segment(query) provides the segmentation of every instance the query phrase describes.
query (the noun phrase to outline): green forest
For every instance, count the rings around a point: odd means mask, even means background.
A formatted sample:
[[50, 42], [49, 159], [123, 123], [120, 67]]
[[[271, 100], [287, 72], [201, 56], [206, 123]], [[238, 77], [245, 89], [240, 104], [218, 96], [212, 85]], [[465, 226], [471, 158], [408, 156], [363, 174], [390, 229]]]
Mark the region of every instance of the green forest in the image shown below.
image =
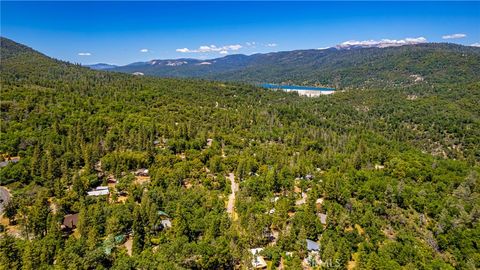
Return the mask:
[[268, 269], [480, 269], [480, 79], [477, 73], [467, 75], [469, 80], [454, 80], [351, 90], [314, 98], [260, 88], [244, 83], [209, 81], [198, 79], [169, 79], [90, 70], [79, 65], [53, 59], [6, 38], [1, 38], [0, 159], [0, 185], [12, 195], [4, 205], [0, 228], [0, 269], [252, 269], [252, 264], [265, 262]]
[[[426, 43], [406, 46], [378, 48], [340, 49], [335, 47], [319, 50], [300, 50], [277, 52], [265, 54], [244, 55], [240, 54], [205, 60], [207, 64], [199, 64], [202, 60], [189, 59], [167, 60], [155, 60], [111, 68], [107, 70], [130, 73], [139, 72], [149, 75], [167, 77], [193, 77], [226, 81], [231, 81], [261, 84], [267, 82], [282, 83], [302, 85], [315, 85], [333, 87], [341, 89], [397, 88], [410, 87], [420, 82], [428, 87], [429, 83], [442, 84], [447, 87], [455, 82], [469, 83], [477, 81], [480, 76], [480, 48], [449, 43]], [[172, 63], [182, 63], [177, 66], [171, 66]]]

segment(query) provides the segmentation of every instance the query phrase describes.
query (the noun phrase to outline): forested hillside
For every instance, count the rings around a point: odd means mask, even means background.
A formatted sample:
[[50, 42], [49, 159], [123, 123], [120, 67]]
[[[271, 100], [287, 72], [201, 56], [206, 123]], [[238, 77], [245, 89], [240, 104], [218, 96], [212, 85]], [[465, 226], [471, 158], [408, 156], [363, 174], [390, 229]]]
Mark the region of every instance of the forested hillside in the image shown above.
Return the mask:
[[227, 81], [240, 81], [250, 83], [290, 83], [304, 85], [314, 85], [334, 87], [339, 89], [350, 88], [381, 87], [405, 87], [420, 83], [425, 87], [441, 84], [476, 82], [480, 76], [480, 48], [443, 43], [427, 43], [423, 44], [395, 47], [381, 48], [363, 48], [341, 49], [333, 48], [321, 50], [303, 50], [251, 55], [234, 55], [208, 60], [185, 59], [169, 60], [153, 60], [149, 62], [133, 64], [121, 67], [117, 67], [109, 70], [131, 73], [136, 72], [141, 72], [147, 75], [166, 77], [195, 77]]
[[[426, 67], [433, 67], [439, 58], [465, 65], [452, 71], [441, 65], [432, 71], [417, 66], [407, 74], [419, 74], [429, 82], [342, 92], [316, 98], [301, 97], [295, 94], [258, 88], [248, 84], [215, 82], [190, 79], [166, 79], [92, 70], [49, 58], [29, 48], [1, 37], [1, 102], [0, 151], [3, 164], [0, 170], [0, 185], [10, 190], [11, 198], [5, 202], [0, 228], [0, 269], [242, 269], [251, 267], [261, 257], [271, 269], [302, 269], [302, 265], [319, 267], [320, 261], [326, 266], [341, 269], [480, 269], [480, 110], [480, 89], [478, 51], [463, 47], [453, 47], [466, 57], [453, 59], [436, 54]], [[361, 73], [349, 74], [343, 83], [368, 80]], [[252, 248], [264, 248], [257, 256], [250, 253]], [[347, 69], [332, 69], [331, 74], [343, 74]], [[319, 244], [318, 250], [306, 240]], [[411, 66], [406, 62], [402, 72]]]

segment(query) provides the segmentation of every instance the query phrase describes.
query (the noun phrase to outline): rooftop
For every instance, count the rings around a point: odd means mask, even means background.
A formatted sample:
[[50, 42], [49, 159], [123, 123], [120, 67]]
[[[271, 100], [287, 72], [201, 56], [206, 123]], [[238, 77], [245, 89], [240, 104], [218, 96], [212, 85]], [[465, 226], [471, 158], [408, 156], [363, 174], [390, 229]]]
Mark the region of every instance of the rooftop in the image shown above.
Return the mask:
[[72, 229], [76, 227], [78, 223], [78, 217], [79, 217], [78, 213], [74, 214], [65, 215], [64, 218], [62, 225], [66, 228], [68, 228]]
[[310, 251], [318, 251], [319, 249], [319, 244], [316, 242], [312, 240], [308, 239], [306, 239], [307, 246], [307, 250]]

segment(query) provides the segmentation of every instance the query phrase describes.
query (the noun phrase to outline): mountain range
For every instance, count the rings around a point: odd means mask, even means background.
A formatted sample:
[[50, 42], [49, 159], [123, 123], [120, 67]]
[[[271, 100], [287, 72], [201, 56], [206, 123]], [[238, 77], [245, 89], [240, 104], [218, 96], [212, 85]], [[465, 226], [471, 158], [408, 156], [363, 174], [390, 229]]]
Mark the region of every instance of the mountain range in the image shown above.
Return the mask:
[[106, 70], [116, 68], [119, 66], [110, 64], [102, 63], [96, 63], [98, 64], [86, 65], [86, 66], [92, 69], [97, 70]]
[[[0, 37], [0, 157], [9, 163], [0, 169], [0, 186], [8, 188], [0, 233], [0, 265], [7, 269], [248, 269], [252, 264], [252, 247], [264, 247], [259, 256], [274, 268], [301, 269], [311, 256], [308, 251], [311, 244], [322, 248], [314, 253], [327, 261], [332, 260], [343, 269], [409, 269], [479, 269], [478, 250], [480, 191], [480, 131], [478, 50], [449, 44], [323, 51], [317, 61], [337, 74], [351, 65], [351, 84], [373, 78], [381, 78], [388, 82], [406, 73], [413, 86], [344, 91], [316, 98], [303, 97], [290, 92], [268, 90], [250, 84], [193, 79], [161, 78], [95, 70], [49, 57], [24, 45]], [[270, 54], [271, 62], [257, 62], [258, 68], [281, 61], [302, 67], [317, 51], [301, 51], [300, 55], [290, 52]], [[150, 66], [168, 68], [197, 67], [191, 59], [151, 62]], [[228, 56], [219, 61], [227, 68], [238, 62], [250, 60], [250, 56]], [[284, 69], [283, 76], [292, 78], [296, 71]], [[248, 65], [243, 72], [259, 79]], [[109, 196], [92, 194], [93, 190], [105, 190]]]
[[236, 54], [214, 59], [203, 60], [186, 58], [161, 60], [157, 59], [146, 62], [138, 62], [123, 66], [110, 66], [103, 64], [90, 66], [91, 68], [112, 71], [164, 77], [188, 77], [227, 81], [237, 81], [251, 83], [280, 83], [336, 87], [337, 89], [379, 86], [403, 86], [411, 84], [434, 82], [438, 83], [455, 81], [460, 78], [462, 82], [472, 82], [480, 78], [480, 48], [447, 43], [424, 43], [410, 45], [387, 47], [354, 44], [349, 46], [340, 46], [324, 49], [298, 50], [249, 55]]

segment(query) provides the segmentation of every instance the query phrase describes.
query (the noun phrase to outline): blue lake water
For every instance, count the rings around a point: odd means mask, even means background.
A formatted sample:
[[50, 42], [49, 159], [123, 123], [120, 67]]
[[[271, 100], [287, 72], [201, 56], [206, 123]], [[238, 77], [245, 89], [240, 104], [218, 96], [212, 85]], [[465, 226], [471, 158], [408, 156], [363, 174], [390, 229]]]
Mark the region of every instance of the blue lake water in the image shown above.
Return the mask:
[[287, 85], [267, 84], [261, 84], [262, 87], [272, 89], [294, 90], [298, 90], [315, 91], [335, 91], [335, 88], [325, 88], [317, 87], [303, 86]]

